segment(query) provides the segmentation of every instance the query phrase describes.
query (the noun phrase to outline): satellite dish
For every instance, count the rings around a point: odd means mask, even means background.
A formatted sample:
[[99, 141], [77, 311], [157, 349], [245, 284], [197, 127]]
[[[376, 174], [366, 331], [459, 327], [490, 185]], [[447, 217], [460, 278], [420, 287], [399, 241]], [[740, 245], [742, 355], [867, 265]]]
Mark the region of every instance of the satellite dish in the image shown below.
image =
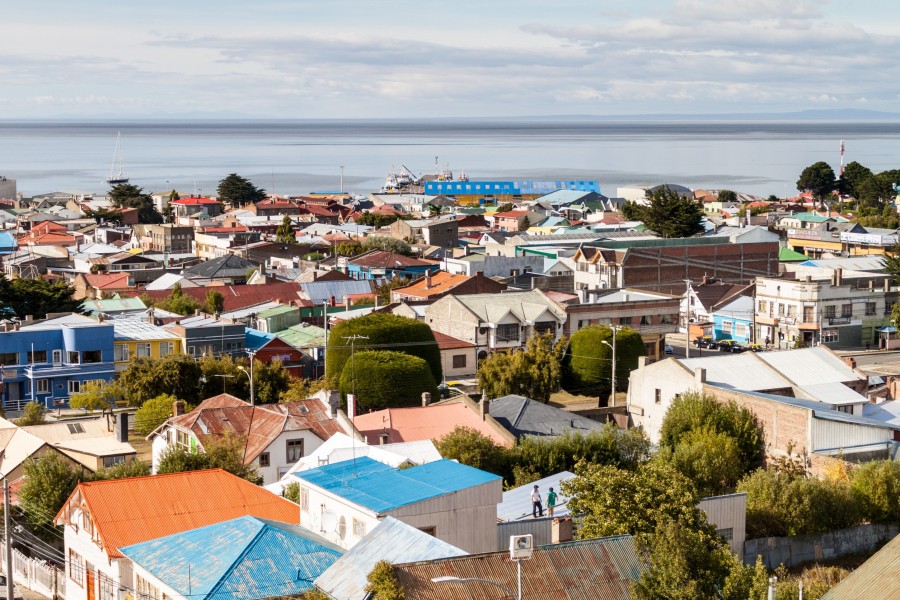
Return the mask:
[[330, 533], [335, 532], [338, 526], [338, 521], [337, 516], [333, 513], [329, 513], [327, 512], [322, 515], [321, 532], [326, 533]]

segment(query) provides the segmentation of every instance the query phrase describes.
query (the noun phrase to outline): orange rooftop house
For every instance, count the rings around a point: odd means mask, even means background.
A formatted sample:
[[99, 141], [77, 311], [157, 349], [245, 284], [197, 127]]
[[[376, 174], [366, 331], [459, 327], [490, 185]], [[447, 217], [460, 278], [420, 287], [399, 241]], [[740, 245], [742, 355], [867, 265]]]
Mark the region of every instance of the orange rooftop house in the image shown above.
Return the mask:
[[66, 600], [111, 599], [123, 597], [118, 590], [132, 586], [132, 563], [120, 552], [121, 548], [245, 516], [251, 516], [294, 525], [300, 523], [300, 507], [264, 489], [219, 469], [81, 483], [74, 490], [55, 518], [55, 525], [64, 527], [64, 535], [67, 581], [65, 587]]

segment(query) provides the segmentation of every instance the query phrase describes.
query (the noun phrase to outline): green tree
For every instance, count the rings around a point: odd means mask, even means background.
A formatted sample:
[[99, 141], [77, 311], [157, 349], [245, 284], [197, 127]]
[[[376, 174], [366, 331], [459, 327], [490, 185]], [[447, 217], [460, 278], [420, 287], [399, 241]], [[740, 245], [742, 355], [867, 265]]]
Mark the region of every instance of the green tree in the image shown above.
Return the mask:
[[192, 297], [185, 294], [180, 285], [176, 283], [168, 297], [164, 300], [155, 303], [155, 306], [163, 310], [187, 316], [192, 315], [201, 309], [203, 305]]
[[108, 382], [96, 381], [92, 381], [82, 384], [79, 392], [71, 395], [69, 401], [69, 407], [73, 409], [81, 409], [91, 412], [99, 409], [104, 412], [111, 409], [116, 403], [124, 398], [125, 394], [125, 390], [117, 380], [113, 380]]
[[151, 196], [143, 191], [143, 189], [132, 184], [117, 184], [110, 189], [109, 196], [113, 204], [117, 208], [134, 208], [138, 209], [138, 221], [143, 224], [157, 224], [163, 222], [163, 217], [156, 209]]
[[231, 173], [219, 182], [217, 189], [217, 198], [221, 203], [229, 204], [233, 207], [242, 207], [248, 204], [259, 202], [266, 198], [266, 194], [265, 190], [254, 186], [251, 181], [234, 173]]
[[277, 243], [290, 244], [292, 245], [297, 243], [295, 232], [293, 228], [293, 223], [289, 215], [284, 215], [282, 222], [276, 230], [276, 235], [275, 240]]
[[439, 205], [429, 204], [428, 203], [427, 208], [429, 213], [429, 217], [434, 218], [438, 217], [443, 213], [444, 207]]
[[707, 526], [704, 514], [696, 508], [699, 497], [692, 483], [674, 468], [661, 461], [650, 461], [633, 470], [620, 469], [614, 466], [595, 464], [582, 461], [575, 468], [576, 477], [561, 484], [562, 492], [569, 497], [568, 506], [572, 514], [579, 515], [577, 535], [581, 539], [627, 534], [652, 534], [658, 525], [668, 522], [676, 522], [698, 531]]
[[641, 221], [644, 215], [643, 210], [645, 207], [633, 201], [625, 201], [622, 205], [620, 210], [624, 218], [629, 221]]
[[21, 319], [31, 316], [37, 319], [45, 319], [48, 313], [82, 313], [82, 301], [73, 299], [75, 288], [66, 284], [62, 280], [52, 283], [42, 278], [32, 279], [24, 279], [18, 278], [10, 280], [0, 273], [0, 306], [4, 307], [15, 316]]
[[69, 462], [54, 450], [38, 457], [26, 460], [24, 464], [24, 481], [18, 492], [19, 503], [28, 523], [37, 528], [54, 528], [53, 520], [79, 482], [78, 475]]
[[[198, 402], [210, 397], [223, 393], [227, 393], [242, 399], [249, 400], [249, 377], [241, 372], [241, 367], [248, 367], [247, 359], [237, 360], [226, 354], [218, 357], [211, 355], [203, 356], [199, 362], [201, 374], [201, 385], [197, 397], [190, 400]], [[258, 360], [254, 367], [259, 364]]]
[[799, 191], [810, 191], [818, 202], [824, 202], [825, 199], [829, 197], [836, 187], [836, 181], [833, 169], [825, 161], [819, 161], [805, 168], [802, 172], [796, 184]]
[[342, 242], [337, 245], [336, 251], [339, 256], [352, 257], [359, 255], [363, 252], [363, 247], [361, 243], [357, 241], [350, 241], [348, 242]]
[[[340, 322], [331, 329], [326, 356], [327, 369], [326, 378], [336, 383], [351, 355], [351, 345], [355, 346], [356, 351], [372, 348], [402, 352], [423, 358], [430, 365], [432, 380], [442, 381], [441, 355], [431, 328], [426, 324], [413, 319], [387, 313], [374, 313], [369, 315]], [[354, 336], [359, 336], [364, 339], [357, 339], [353, 345], [350, 339]]]
[[664, 460], [668, 460], [675, 468], [693, 482], [702, 496], [709, 496], [732, 493], [743, 474], [740, 452], [735, 439], [726, 434], [706, 429], [694, 429], [683, 435], [673, 450], [666, 448], [660, 455]]
[[408, 256], [413, 253], [409, 244], [403, 240], [381, 235], [367, 236], [362, 243], [363, 251], [378, 250], [382, 250]]
[[207, 291], [205, 298], [205, 308], [208, 313], [215, 314], [224, 312], [224, 295], [216, 289], [211, 289]]
[[356, 224], [376, 227], [379, 228], [388, 226], [401, 218], [399, 215], [390, 215], [368, 212], [363, 213], [355, 216], [353, 220]]
[[357, 413], [372, 410], [420, 405], [422, 392], [430, 392], [435, 399], [438, 395], [437, 385], [427, 362], [418, 356], [394, 351], [380, 350], [376, 351], [357, 351], [351, 360], [347, 362], [341, 373], [339, 389], [344, 396], [355, 391], [357, 398]]
[[262, 484], [262, 478], [252, 464], [244, 464], [243, 458], [246, 446], [246, 437], [227, 433], [219, 436], [208, 436], [202, 441], [203, 451], [192, 452], [177, 446], [171, 446], [166, 449], [161, 456], [157, 472], [160, 474], [181, 472], [214, 468], [220, 468], [257, 485]]
[[[892, 277], [892, 282], [895, 284], [900, 284], [900, 244], [896, 244], [889, 249], [888, 248], [882, 258], [882, 263], [884, 271]], [[892, 314], [892, 322], [896, 323]]]
[[519, 229], [521, 231], [527, 231], [532, 225], [529, 218], [526, 216], [523, 220], [521, 225]]
[[854, 198], [859, 198], [857, 187], [863, 180], [873, 176], [872, 171], [868, 168], [856, 161], [852, 161], [846, 165], [842, 176], [839, 182], [839, 188], [842, 193], [848, 194]]
[[104, 208], [92, 209], [86, 206], [83, 210], [83, 214], [84, 218], [94, 219], [99, 225], [101, 222], [114, 223], [120, 223], [122, 219], [122, 214], [120, 209], [102, 209]]
[[[603, 398], [608, 397], [611, 391], [612, 349], [607, 343], [612, 344], [612, 329], [606, 325], [592, 325], [580, 329], [572, 334], [562, 364], [563, 368], [562, 387], [571, 393], [597, 395]], [[642, 338], [638, 332], [628, 327], [620, 327], [616, 334], [616, 383], [617, 391], [627, 390], [630, 373], [637, 368], [639, 357], [645, 355], [646, 351]]]
[[312, 379], [298, 378], [290, 381], [289, 385], [279, 398], [279, 402], [296, 402], [304, 400], [311, 397], [322, 389], [325, 381]]
[[390, 562], [386, 560], [382, 560], [377, 563], [367, 577], [367, 584], [364, 591], [372, 595], [370, 600], [405, 600], [405, 594], [397, 579]]
[[456, 460], [463, 464], [499, 475], [505, 475], [509, 458], [507, 449], [496, 442], [491, 438], [470, 427], [462, 426], [457, 426], [449, 433], [434, 442], [441, 456], [448, 459]]
[[100, 469], [88, 478], [91, 481], [96, 481], [118, 479], [146, 476], [151, 475], [151, 466], [148, 462], [137, 460], [120, 463], [113, 466]]
[[45, 413], [44, 406], [39, 402], [33, 401], [27, 403], [24, 407], [22, 416], [16, 420], [16, 424], [21, 427], [43, 424], [45, 421]]
[[[173, 404], [179, 399], [169, 394], [162, 394], [143, 403], [134, 416], [134, 431], [142, 436], [147, 436], [166, 421], [173, 413]], [[185, 405], [186, 412], [193, 408], [189, 405]]]
[[644, 223], [646, 227], [665, 238], [677, 238], [693, 236], [704, 231], [703, 222], [704, 214], [702, 204], [691, 197], [684, 196], [666, 186], [661, 186], [647, 192], [648, 205], [631, 205], [627, 210]]
[[554, 344], [554, 334], [536, 334], [529, 340], [524, 351], [515, 350], [495, 352], [483, 360], [479, 366], [477, 373], [478, 387], [491, 398], [495, 398], [511, 394], [521, 395], [545, 403], [549, 402], [550, 395], [559, 389], [562, 370], [561, 365], [561, 355], [566, 346], [565, 338]]
[[301, 499], [300, 488], [299, 482], [295, 481], [287, 484], [283, 486], [282, 496], [286, 499], [296, 504], [300, 504]]
[[889, 460], [867, 462], [856, 468], [851, 474], [851, 490], [854, 498], [864, 518], [875, 523], [886, 523], [891, 522], [900, 524], [900, 462]]
[[693, 431], [709, 431], [727, 435], [735, 440], [740, 454], [740, 474], [748, 473], [762, 465], [765, 455], [765, 441], [760, 424], [753, 412], [732, 402], [721, 403], [709, 396], [694, 392], [688, 392], [675, 399], [667, 411], [660, 430], [660, 446], [673, 450], [684, 437]]
[[291, 380], [289, 374], [284, 368], [280, 360], [264, 362], [254, 359], [254, 389], [256, 404], [269, 404], [278, 403], [283, 394], [290, 388]]
[[200, 380], [202, 374], [201, 365], [192, 357], [184, 355], [169, 355], [158, 359], [140, 358], [131, 362], [126, 370], [121, 373], [119, 379], [125, 390], [125, 396], [130, 406], [139, 407], [146, 401], [164, 394], [171, 394], [190, 403], [196, 403], [200, 398], [203, 384]]
[[503, 204], [498, 205], [496, 212], [497, 213], [509, 212], [515, 210], [516, 206], [512, 203], [507, 202]]
[[737, 193], [731, 190], [724, 189], [718, 191], [717, 198], [718, 201], [724, 203], [736, 203], [738, 199]]
[[388, 279], [381, 280], [381, 283], [377, 284], [375, 288], [375, 294], [379, 301], [383, 305], [392, 303], [391, 294], [394, 289], [402, 288], [410, 285], [411, 279], [408, 277], [395, 276]]

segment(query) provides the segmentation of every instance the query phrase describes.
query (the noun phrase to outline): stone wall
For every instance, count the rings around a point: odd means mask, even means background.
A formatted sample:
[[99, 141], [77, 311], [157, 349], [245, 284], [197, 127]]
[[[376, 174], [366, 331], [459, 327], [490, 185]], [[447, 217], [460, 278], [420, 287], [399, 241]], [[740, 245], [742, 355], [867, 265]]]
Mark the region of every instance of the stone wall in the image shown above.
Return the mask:
[[794, 567], [804, 563], [834, 559], [845, 555], [866, 552], [874, 552], [879, 545], [895, 537], [900, 530], [897, 525], [870, 524], [844, 529], [822, 534], [781, 537], [760, 538], [748, 540], [744, 543], [744, 561], [748, 564], [754, 563], [758, 555], [762, 556], [764, 564], [772, 570], [782, 564], [788, 567]]

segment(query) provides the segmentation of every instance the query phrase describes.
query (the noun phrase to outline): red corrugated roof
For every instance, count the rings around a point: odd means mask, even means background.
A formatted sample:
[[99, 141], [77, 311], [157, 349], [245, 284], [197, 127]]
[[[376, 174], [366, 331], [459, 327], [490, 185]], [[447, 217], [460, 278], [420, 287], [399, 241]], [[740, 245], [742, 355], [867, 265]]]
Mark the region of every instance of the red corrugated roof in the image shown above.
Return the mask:
[[170, 204], [183, 205], [203, 205], [220, 204], [220, 202], [216, 200], [210, 198], [202, 197], [188, 197], [175, 200], [170, 202]]
[[463, 403], [458, 402], [449, 404], [437, 404], [425, 407], [396, 408], [377, 411], [355, 417], [354, 424], [362, 435], [368, 436], [370, 443], [376, 443], [382, 431], [388, 435], [386, 442], [391, 443], [425, 440], [436, 440], [450, 433], [458, 426], [470, 427], [491, 438], [496, 442], [505, 446], [511, 445], [510, 441]]
[[[292, 301], [298, 304], [303, 304], [299, 296], [300, 284], [292, 282], [282, 282], [278, 283], [268, 283], [264, 285], [248, 285], [218, 286], [213, 288], [224, 295], [224, 311], [226, 312], [271, 301], [276, 301], [287, 305]], [[203, 287], [183, 288], [181, 292], [204, 304], [206, 294], [211, 288]], [[163, 300], [171, 294], [171, 290], [154, 290], [152, 291], [144, 291], [149, 297], [155, 300]]]
[[349, 264], [372, 267], [389, 267], [428, 266], [438, 264], [433, 261], [426, 261], [383, 250], [374, 250], [349, 260]]
[[80, 483], [56, 517], [55, 522], [60, 525], [75, 522], [82, 527], [74, 511], [81, 509], [90, 514], [99, 543], [110, 558], [122, 558], [119, 548], [247, 515], [297, 525], [300, 521], [300, 507], [264, 489], [220, 469]]
[[440, 350], [444, 350], [466, 348], [474, 347], [474, 344], [455, 338], [437, 331], [433, 331], [434, 336]]
[[129, 282], [129, 273], [121, 273], [119, 274], [88, 274], [84, 275], [84, 279], [89, 286], [97, 289], [124, 288], [133, 287]]

